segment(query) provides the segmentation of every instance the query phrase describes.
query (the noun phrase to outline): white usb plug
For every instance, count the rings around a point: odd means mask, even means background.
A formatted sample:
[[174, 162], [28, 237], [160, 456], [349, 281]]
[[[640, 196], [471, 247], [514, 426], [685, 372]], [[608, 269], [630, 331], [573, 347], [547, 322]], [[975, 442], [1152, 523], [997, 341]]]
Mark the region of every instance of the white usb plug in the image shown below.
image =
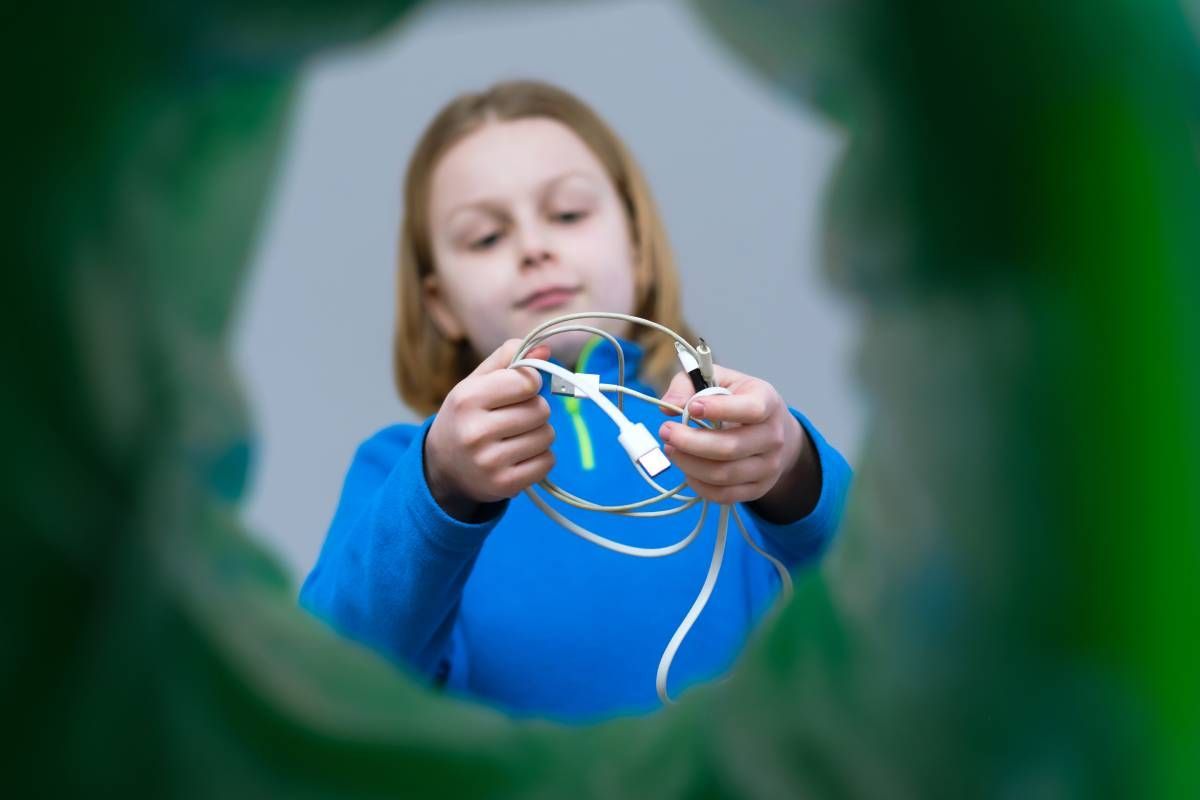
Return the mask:
[[[655, 477], [670, 467], [670, 462], [662, 451], [657, 441], [644, 424], [630, 425], [627, 420], [623, 422], [627, 427], [618, 436], [618, 440], [632, 460], [640, 465], [651, 477]], [[573, 378], [581, 385], [576, 385], [562, 376], [551, 373], [551, 392], [555, 394], [581, 398], [588, 397], [587, 389], [593, 390], [597, 395], [600, 391], [600, 378], [599, 374], [574, 373]], [[623, 414], [620, 419], [625, 420]]]
[[655, 477], [670, 467], [670, 462], [660, 448], [658, 442], [643, 423], [637, 423], [618, 435], [618, 440], [632, 460], [639, 464], [651, 477]]
[[[583, 387], [575, 385], [557, 375], [551, 374], [551, 394], [562, 395], [583, 398], [588, 396]], [[599, 374], [574, 373], [575, 379], [584, 386], [599, 391], [600, 379]]]

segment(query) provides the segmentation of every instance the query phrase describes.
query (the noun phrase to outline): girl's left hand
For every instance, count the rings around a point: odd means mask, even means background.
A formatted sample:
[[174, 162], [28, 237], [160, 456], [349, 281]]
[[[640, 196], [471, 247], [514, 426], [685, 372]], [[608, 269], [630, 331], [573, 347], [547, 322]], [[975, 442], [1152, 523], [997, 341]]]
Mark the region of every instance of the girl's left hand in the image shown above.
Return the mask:
[[[707, 396], [691, 401], [688, 408], [693, 418], [725, 423], [721, 430], [688, 427], [676, 422], [665, 422], [658, 431], [667, 457], [684, 472], [692, 489], [701, 497], [720, 504], [760, 502], [755, 510], [772, 521], [785, 522], [805, 516], [815, 505], [820, 492], [820, 476], [814, 449], [805, 431], [775, 388], [765, 381], [716, 365], [713, 371], [717, 384], [730, 390], [731, 394]], [[681, 372], [674, 377], [662, 399], [681, 407], [695, 392], [687, 373]]]

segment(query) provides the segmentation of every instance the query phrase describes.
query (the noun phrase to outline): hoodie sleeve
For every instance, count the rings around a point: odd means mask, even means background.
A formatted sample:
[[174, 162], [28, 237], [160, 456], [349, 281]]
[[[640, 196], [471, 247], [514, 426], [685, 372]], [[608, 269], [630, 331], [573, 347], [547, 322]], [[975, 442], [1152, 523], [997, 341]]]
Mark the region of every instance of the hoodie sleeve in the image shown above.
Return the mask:
[[378, 650], [436, 681], [443, 681], [452, 667], [453, 631], [464, 587], [484, 540], [505, 512], [509, 501], [497, 502], [484, 522], [466, 523], [449, 516], [432, 497], [424, 473], [424, 440], [434, 416], [419, 426], [395, 426], [381, 431], [359, 447], [348, 472], [338, 506], [317, 562], [301, 588], [300, 604], [344, 634]]
[[801, 424], [816, 447], [822, 482], [818, 501], [808, 515], [791, 523], [779, 524], [766, 520], [742, 503], [738, 508], [761, 534], [763, 547], [782, 560], [789, 569], [794, 569], [817, 559], [829, 545], [840, 523], [852, 475], [851, 469], [841, 454], [826, 441], [806, 417], [794, 409], [789, 409]]

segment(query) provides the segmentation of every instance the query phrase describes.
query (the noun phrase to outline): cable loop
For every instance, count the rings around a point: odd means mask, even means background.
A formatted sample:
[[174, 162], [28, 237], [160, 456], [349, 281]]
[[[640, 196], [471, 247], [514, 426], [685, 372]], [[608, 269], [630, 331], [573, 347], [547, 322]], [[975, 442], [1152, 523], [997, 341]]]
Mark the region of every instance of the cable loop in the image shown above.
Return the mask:
[[[684, 425], [694, 422], [711, 430], [720, 430], [720, 423], [691, 419], [687, 406], [694, 397], [732, 393], [723, 387], [711, 386], [696, 393], [681, 407], [626, 387], [624, 354], [616, 338], [608, 332], [593, 326], [569, 323], [584, 319], [615, 319], [649, 327], [671, 337], [698, 362], [702, 360], [701, 352], [677, 333], [658, 323], [638, 317], [612, 312], [586, 312], [564, 315], [540, 324], [525, 338], [509, 366], [513, 368], [530, 367], [560, 378], [591, 399], [615, 424], [620, 434], [631, 433], [636, 426], [624, 415], [622, 401], [625, 396], [667, 408], [680, 416]], [[700, 533], [707, 517], [710, 501], [694, 495], [681, 495], [686, 481], [671, 489], [662, 488], [631, 453], [632, 464], [657, 495], [620, 505], [603, 505], [584, 499], [559, 487], [547, 478], [536, 484], [549, 496], [567, 505], [587, 511], [610, 513], [637, 518], [652, 518], [676, 514], [700, 504], [700, 516], [695, 527], [683, 538], [667, 546], [651, 548], [628, 545], [597, 534], [568, 519], [529, 486], [524, 492], [546, 515], [570, 532], [601, 547], [635, 557], [656, 558], [674, 555], [689, 546]], [[792, 596], [792, 582], [786, 567], [754, 542], [735, 506], [731, 504], [719, 504], [717, 534], [708, 572], [694, 602], [664, 649], [656, 673], [656, 690], [663, 704], [673, 703], [667, 691], [669, 671], [677, 651], [707, 604], [715, 585], [724, 558], [729, 520], [731, 515], [748, 545], [773, 565], [780, 578], [783, 602]], [[581, 331], [604, 337], [614, 346], [618, 362], [618, 383], [589, 386], [579, 381], [573, 372], [549, 361], [525, 358], [528, 352], [555, 335], [574, 331]], [[669, 499], [679, 503], [667, 509], [641, 510]], [[616, 406], [605, 396], [605, 392], [618, 395]]]

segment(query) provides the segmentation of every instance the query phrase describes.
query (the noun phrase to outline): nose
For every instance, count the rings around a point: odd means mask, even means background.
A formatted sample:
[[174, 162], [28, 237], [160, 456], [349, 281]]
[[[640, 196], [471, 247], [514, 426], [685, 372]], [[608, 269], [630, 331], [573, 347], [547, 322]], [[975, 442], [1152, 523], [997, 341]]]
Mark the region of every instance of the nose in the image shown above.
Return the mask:
[[543, 248], [527, 249], [522, 257], [521, 263], [522, 267], [534, 267], [552, 260], [552, 254], [547, 250]]
[[554, 260], [554, 255], [547, 241], [547, 231], [541, 230], [536, 221], [531, 221], [521, 226], [519, 231], [520, 243], [520, 264], [522, 268], [536, 267]]

